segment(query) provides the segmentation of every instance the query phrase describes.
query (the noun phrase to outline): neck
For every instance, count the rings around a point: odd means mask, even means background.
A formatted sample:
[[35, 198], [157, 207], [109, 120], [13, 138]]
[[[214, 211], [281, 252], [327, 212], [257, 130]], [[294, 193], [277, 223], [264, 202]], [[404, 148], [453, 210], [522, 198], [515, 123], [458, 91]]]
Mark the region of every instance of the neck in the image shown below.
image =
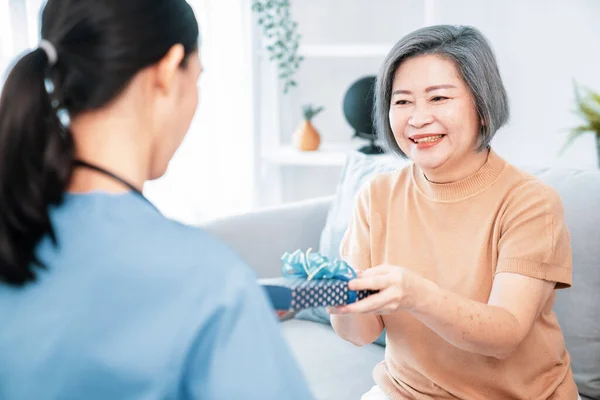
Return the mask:
[[[141, 191], [145, 182], [149, 177], [150, 167], [149, 163], [151, 150], [149, 146], [144, 144], [143, 137], [143, 128], [135, 122], [140, 121], [135, 118], [110, 115], [106, 113], [95, 112], [77, 117], [71, 125], [71, 131], [74, 137], [76, 150], [76, 159], [80, 160], [104, 169], [118, 176]], [[84, 168], [74, 168], [72, 179], [67, 190], [71, 192], [82, 192], [97, 191], [120, 192], [130, 190], [119, 182], [99, 172]]]
[[469, 159], [464, 161], [458, 166], [451, 166], [451, 168], [446, 164], [441, 166], [440, 168], [429, 170], [422, 170], [427, 180], [433, 183], [439, 183], [439, 184], [456, 182], [466, 178], [474, 174], [484, 166], [487, 161], [490, 149], [487, 149], [482, 151], [474, 153]]
[[432, 200], [437, 201], [457, 201], [465, 199], [486, 189], [493, 184], [504, 169], [507, 163], [492, 150], [484, 152], [488, 157], [483, 166], [471, 174], [451, 182], [441, 183], [437, 183], [429, 181], [422, 170], [417, 165], [413, 164], [412, 172], [413, 180], [423, 194]]

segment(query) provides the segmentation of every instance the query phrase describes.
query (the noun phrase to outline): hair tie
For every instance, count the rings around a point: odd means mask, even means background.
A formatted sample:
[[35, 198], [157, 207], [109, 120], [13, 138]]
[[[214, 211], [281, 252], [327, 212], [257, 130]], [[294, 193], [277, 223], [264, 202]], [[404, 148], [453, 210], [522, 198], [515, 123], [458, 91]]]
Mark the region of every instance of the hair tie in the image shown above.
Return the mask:
[[48, 59], [49, 65], [52, 66], [57, 62], [58, 58], [58, 56], [57, 51], [54, 45], [50, 42], [48, 40], [42, 39], [39, 44], [39, 48], [43, 50], [46, 54]]

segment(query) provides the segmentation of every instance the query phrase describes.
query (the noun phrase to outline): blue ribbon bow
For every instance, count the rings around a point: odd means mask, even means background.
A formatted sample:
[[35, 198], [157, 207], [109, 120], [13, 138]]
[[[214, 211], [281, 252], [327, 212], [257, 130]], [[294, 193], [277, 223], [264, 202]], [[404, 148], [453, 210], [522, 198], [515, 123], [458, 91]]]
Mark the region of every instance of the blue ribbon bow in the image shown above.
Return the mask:
[[292, 253], [284, 253], [281, 258], [283, 276], [289, 278], [305, 278], [306, 280], [319, 279], [336, 279], [348, 281], [358, 276], [352, 267], [342, 260], [336, 259], [330, 260], [317, 252], [311, 254], [311, 248], [304, 252], [298, 249]]

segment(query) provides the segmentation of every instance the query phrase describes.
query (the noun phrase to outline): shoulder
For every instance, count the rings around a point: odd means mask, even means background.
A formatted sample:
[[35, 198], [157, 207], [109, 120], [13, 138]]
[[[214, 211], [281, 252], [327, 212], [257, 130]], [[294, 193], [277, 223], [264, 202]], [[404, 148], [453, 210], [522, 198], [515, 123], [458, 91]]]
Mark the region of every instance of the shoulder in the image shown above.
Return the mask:
[[187, 226], [160, 216], [160, 220], [149, 221], [145, 228], [139, 227], [128, 233], [139, 236], [139, 240], [126, 239], [124, 243], [129, 247], [119, 246], [120, 254], [113, 267], [106, 273], [133, 289], [143, 297], [148, 298], [147, 303], [154, 304], [155, 314], [167, 313], [177, 315], [186, 314], [191, 321], [205, 320], [215, 313], [226, 313], [235, 312], [244, 301], [256, 301], [257, 293], [252, 289], [257, 283], [257, 276], [250, 266], [232, 249], [224, 242], [201, 228]]
[[557, 190], [530, 173], [524, 171], [508, 163], [504, 173], [508, 181], [506, 197], [508, 203], [514, 206], [519, 205], [525, 206], [532, 205], [541, 206], [550, 211], [560, 211], [562, 208], [562, 200]]
[[560, 222], [564, 219], [564, 210], [562, 200], [557, 190], [533, 175], [509, 164], [504, 172], [505, 176], [498, 183], [504, 186], [503, 193], [504, 198], [500, 212], [501, 220], [504, 226], [503, 231], [517, 224], [523, 224], [527, 221], [537, 220], [544, 221], [546, 225], [553, 225]]
[[[115, 199], [101, 199], [98, 206], [93, 205], [62, 218], [57, 218], [57, 222], [65, 228], [60, 230], [63, 242], [68, 243], [69, 252], [79, 252], [81, 247], [91, 247], [88, 256], [93, 264], [106, 265], [102, 270], [104, 275], [123, 281], [130, 281], [132, 285], [149, 288], [170, 286], [198, 290], [212, 284], [219, 286], [237, 279], [250, 280], [253, 272], [241, 258], [223, 241], [198, 227], [188, 226], [172, 220], [162, 215], [149, 204], [134, 197], [122, 198], [121, 204], [117, 204]], [[67, 220], [74, 220], [73, 216], [87, 219], [88, 224], [83, 227]], [[93, 199], [85, 201], [89, 204]]]
[[405, 188], [409, 186], [411, 182], [412, 168], [412, 164], [410, 164], [395, 170], [376, 174], [376, 175], [362, 186], [359, 193], [359, 198], [362, 198], [375, 206], [381, 203], [386, 203], [390, 196], [399, 188]]
[[145, 247], [153, 256], [153, 260], [158, 260], [169, 265], [170, 270], [184, 274], [199, 274], [206, 277], [211, 276], [224, 278], [233, 274], [245, 274], [250, 270], [242, 259], [225, 242], [199, 227], [187, 226], [161, 216], [153, 221], [149, 221], [152, 225], [144, 232], [140, 232], [149, 243]]

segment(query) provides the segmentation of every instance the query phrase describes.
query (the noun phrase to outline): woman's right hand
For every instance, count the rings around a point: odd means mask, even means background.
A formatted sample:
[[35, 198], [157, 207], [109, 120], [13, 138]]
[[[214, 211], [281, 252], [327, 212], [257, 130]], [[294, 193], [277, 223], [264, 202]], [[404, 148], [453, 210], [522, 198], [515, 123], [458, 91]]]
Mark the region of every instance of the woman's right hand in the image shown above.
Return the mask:
[[327, 310], [331, 317], [331, 322], [332, 326], [338, 335], [345, 340], [358, 346], [362, 346], [373, 343], [382, 333], [384, 326], [381, 316], [374, 314], [348, 314], [340, 315], [331, 313], [333, 307], [328, 307]]

